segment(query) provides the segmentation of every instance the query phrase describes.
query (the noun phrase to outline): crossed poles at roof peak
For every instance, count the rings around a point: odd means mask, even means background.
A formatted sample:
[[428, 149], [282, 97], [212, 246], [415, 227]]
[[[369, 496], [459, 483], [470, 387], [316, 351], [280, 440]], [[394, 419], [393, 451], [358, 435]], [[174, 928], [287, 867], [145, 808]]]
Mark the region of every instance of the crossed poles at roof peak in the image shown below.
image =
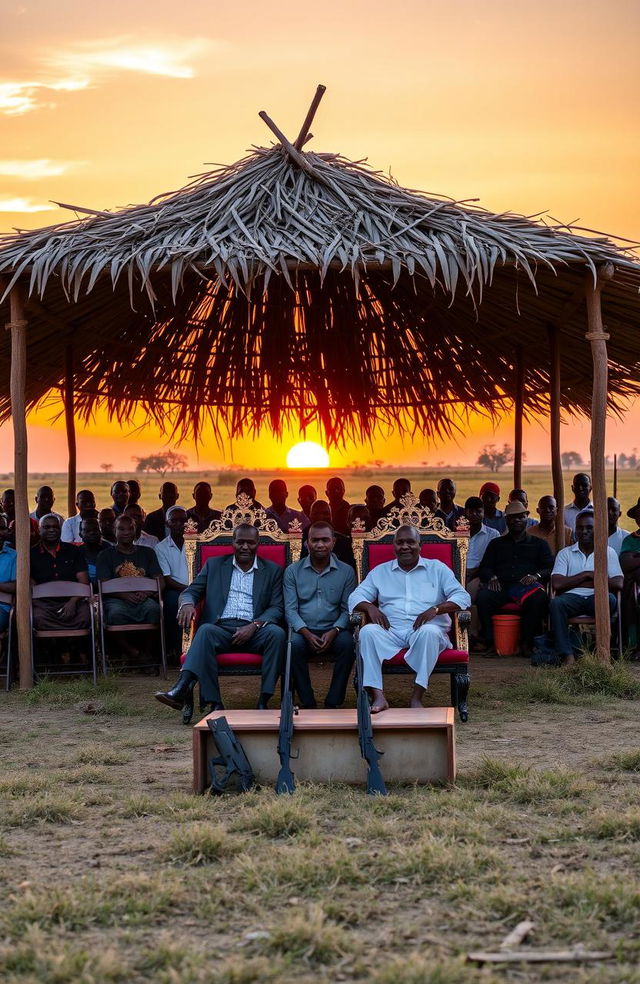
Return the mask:
[[311, 136], [309, 132], [312, 123], [321, 100], [326, 90], [325, 85], [318, 85], [314, 96], [297, 138], [292, 144], [264, 110], [258, 114], [277, 138], [290, 157], [302, 168], [310, 173], [314, 173], [311, 166], [304, 157], [301, 152], [304, 145]]

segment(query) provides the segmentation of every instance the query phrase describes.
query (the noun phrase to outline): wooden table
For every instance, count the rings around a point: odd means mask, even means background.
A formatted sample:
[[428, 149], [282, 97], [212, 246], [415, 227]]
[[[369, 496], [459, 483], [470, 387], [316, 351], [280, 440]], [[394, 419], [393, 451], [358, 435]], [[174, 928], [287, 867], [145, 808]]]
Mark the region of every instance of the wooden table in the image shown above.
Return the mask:
[[[384, 754], [379, 764], [385, 781], [428, 783], [447, 781], [453, 782], [456, 774], [454, 709], [450, 707], [432, 708], [392, 708], [372, 717], [375, 744]], [[360, 753], [356, 709], [299, 710], [294, 719], [293, 755], [298, 754], [290, 763], [296, 779], [300, 781], [362, 783], [366, 782], [367, 766]], [[280, 710], [228, 710], [215, 712], [202, 719], [193, 727], [193, 788], [195, 793], [203, 793], [209, 785], [208, 762], [215, 753], [212, 736], [207, 724], [209, 718], [225, 717], [241, 742], [259, 783], [270, 784], [275, 782], [280, 765], [277, 750]]]

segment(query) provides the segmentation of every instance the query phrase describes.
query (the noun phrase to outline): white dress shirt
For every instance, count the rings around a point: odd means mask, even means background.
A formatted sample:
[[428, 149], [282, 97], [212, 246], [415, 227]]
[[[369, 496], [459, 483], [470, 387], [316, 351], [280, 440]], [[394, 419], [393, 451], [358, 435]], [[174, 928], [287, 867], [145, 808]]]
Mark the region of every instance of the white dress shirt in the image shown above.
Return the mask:
[[185, 585], [189, 585], [189, 579], [188, 570], [184, 545], [180, 549], [171, 536], [167, 536], [154, 547], [163, 575], [171, 577], [181, 584]]
[[254, 572], [258, 569], [257, 556], [254, 560], [252, 567], [246, 572], [242, 570], [233, 556], [232, 564], [233, 569], [227, 601], [220, 619], [235, 619], [249, 621], [254, 620], [253, 603], [253, 586]]
[[[556, 574], [571, 577], [584, 571], [594, 571], [594, 565], [595, 551], [586, 556], [580, 548], [579, 544], [575, 543], [560, 550], [557, 554], [552, 572], [552, 577]], [[623, 574], [617, 554], [612, 548], [608, 546], [608, 578], [622, 577]], [[584, 597], [588, 597], [594, 594], [594, 588], [579, 586], [562, 593], [575, 593]]]
[[76, 543], [81, 543], [80, 530], [80, 526], [82, 519], [81, 515], [79, 514], [64, 520], [61, 532], [61, 539], [63, 542]]
[[138, 538], [133, 541], [135, 546], [143, 546], [155, 549], [159, 542], [158, 538], [149, 534], [143, 530]]
[[498, 530], [485, 526], [483, 523], [480, 529], [476, 534], [470, 536], [469, 542], [467, 562], [467, 569], [474, 569], [479, 567], [489, 542], [500, 535]]
[[[392, 627], [405, 627], [412, 625], [418, 615], [430, 608], [446, 601], [454, 602], [462, 609], [471, 608], [471, 600], [468, 593], [457, 580], [450, 568], [440, 561], [420, 557], [415, 567], [409, 571], [403, 571], [397, 559], [377, 565], [367, 576], [349, 597], [348, 605], [351, 612], [361, 602], [375, 603], [387, 617]], [[446, 635], [451, 625], [451, 619], [447, 613], [434, 618], [430, 624], [437, 625]]]
[[630, 535], [628, 531], [622, 529], [617, 527], [613, 534], [610, 535], [608, 539], [608, 545], [619, 555], [622, 544], [626, 536]]

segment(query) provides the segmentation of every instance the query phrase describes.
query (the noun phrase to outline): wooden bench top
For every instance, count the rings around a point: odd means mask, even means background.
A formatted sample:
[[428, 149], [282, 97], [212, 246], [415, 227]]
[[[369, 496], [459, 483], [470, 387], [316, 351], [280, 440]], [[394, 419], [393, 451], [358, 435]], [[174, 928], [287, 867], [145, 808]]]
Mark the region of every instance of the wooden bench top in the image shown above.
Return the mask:
[[[436, 708], [391, 708], [379, 714], [372, 715], [372, 726], [374, 731], [394, 730], [441, 729], [454, 725], [454, 707], [438, 707]], [[259, 710], [234, 709], [214, 712], [206, 716], [194, 726], [194, 730], [208, 731], [207, 720], [225, 717], [231, 727], [241, 732], [277, 732], [280, 724], [280, 713], [279, 709], [269, 710]], [[357, 730], [357, 710], [353, 709], [324, 709], [300, 710], [294, 717], [294, 730], [299, 731], [332, 731]]]

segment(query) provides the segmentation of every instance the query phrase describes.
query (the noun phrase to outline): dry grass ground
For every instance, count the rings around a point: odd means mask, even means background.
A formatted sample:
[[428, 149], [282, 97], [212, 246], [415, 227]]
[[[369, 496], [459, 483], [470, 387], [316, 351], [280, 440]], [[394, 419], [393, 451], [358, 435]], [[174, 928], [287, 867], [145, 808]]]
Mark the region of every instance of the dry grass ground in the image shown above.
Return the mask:
[[[3, 770], [0, 779], [0, 978], [4, 984], [50, 984], [154, 981], [163, 984], [371, 981], [375, 984], [447, 984], [500, 981], [640, 982], [638, 925], [640, 920], [640, 739], [638, 735], [638, 674], [625, 668], [611, 679], [593, 671], [572, 675], [532, 670], [520, 660], [487, 661], [475, 659], [470, 722], [457, 730], [459, 777], [455, 788], [396, 787], [387, 799], [370, 799], [358, 788], [301, 786], [293, 797], [277, 798], [269, 788], [215, 799], [190, 795], [190, 734], [174, 713], [150, 700], [155, 680], [130, 677], [104, 682], [96, 695], [86, 682], [45, 683], [29, 694], [0, 695]], [[514, 924], [531, 917], [536, 927], [527, 946], [561, 948], [578, 943], [613, 952], [613, 959], [593, 965], [526, 965], [497, 969], [464, 963], [468, 951], [495, 948]], [[223, 681], [229, 707], [243, 704], [243, 681]], [[395, 701], [404, 701], [409, 680], [393, 677], [388, 687]], [[446, 681], [437, 679], [428, 697], [433, 704], [445, 702]], [[328, 677], [326, 668], [318, 670], [322, 688]]]

